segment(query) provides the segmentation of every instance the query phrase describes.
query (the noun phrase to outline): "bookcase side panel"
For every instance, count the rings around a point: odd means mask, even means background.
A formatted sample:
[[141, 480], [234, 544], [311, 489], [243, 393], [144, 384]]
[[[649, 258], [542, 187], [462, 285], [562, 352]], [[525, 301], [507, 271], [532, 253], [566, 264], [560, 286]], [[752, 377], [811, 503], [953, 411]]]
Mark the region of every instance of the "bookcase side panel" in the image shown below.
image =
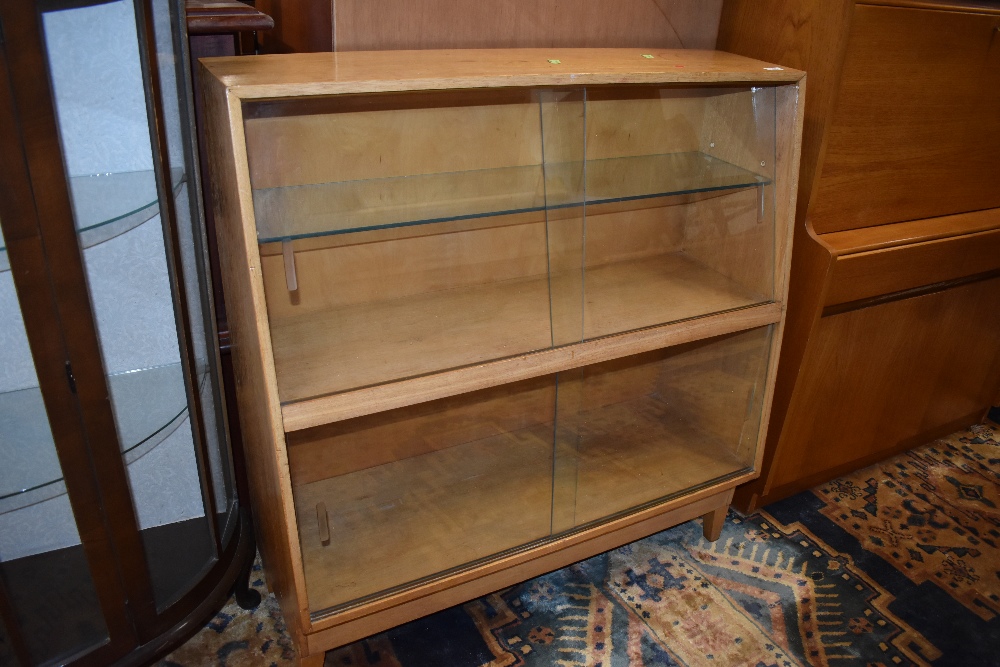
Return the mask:
[[259, 261], [253, 226], [248, 178], [239, 169], [247, 164], [244, 150], [240, 102], [225, 86], [203, 70], [210, 166], [213, 179], [213, 201], [232, 342], [234, 369], [244, 445], [250, 465], [248, 469], [258, 544], [267, 573], [269, 586], [278, 598], [292, 635], [301, 641], [308, 626], [300, 555], [294, 545], [295, 528], [280, 409], [277, 397]]

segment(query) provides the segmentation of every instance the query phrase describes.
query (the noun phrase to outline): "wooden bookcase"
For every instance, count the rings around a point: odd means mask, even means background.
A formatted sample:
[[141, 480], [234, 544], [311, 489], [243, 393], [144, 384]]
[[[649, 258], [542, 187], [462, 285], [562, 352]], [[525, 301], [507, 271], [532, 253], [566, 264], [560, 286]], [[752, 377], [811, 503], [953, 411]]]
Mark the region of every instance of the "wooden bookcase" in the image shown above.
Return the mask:
[[735, 486], [757, 476], [783, 320], [802, 119], [804, 73], [720, 52], [617, 49], [323, 53], [202, 60], [213, 197], [241, 415], [262, 558], [304, 661], [320, 663], [323, 651], [700, 516], [710, 539], [716, 538]]

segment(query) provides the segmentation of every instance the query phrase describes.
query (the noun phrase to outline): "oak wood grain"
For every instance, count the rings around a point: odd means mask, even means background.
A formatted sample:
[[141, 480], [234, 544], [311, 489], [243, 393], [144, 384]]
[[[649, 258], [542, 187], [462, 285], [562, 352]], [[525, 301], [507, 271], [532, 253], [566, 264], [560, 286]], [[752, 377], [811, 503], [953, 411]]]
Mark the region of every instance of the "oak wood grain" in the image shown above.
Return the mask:
[[293, 487], [459, 445], [476, 440], [530, 428], [555, 421], [555, 382], [553, 376], [545, 376], [375, 414], [333, 423], [288, 434], [289, 464]]
[[719, 539], [725, 520], [728, 509], [728, 502], [723, 506], [716, 509], [702, 516], [703, 524], [703, 535], [706, 540], [715, 541]]
[[255, 190], [286, 186], [476, 170], [541, 164], [538, 102], [530, 89], [511, 91], [440, 92], [416, 96], [409, 94], [383, 96], [378, 105], [365, 104], [355, 96], [331, 100], [325, 113], [247, 119], [245, 123], [252, 184]]
[[557, 532], [594, 521], [697, 486], [707, 481], [750, 469], [754, 462], [771, 334], [770, 327], [587, 366], [560, 374], [557, 411], [555, 496], [553, 500], [553, 530]]
[[[229, 193], [218, 213], [228, 228], [227, 290], [243, 290], [234, 323], [242, 329], [242, 397], [259, 405], [249, 429], [272, 443], [253, 450], [260, 459], [255, 503], [268, 503], [265, 551], [279, 561], [278, 581], [296, 597], [284, 610], [303, 655], [314, 662], [323, 650], [690, 518], [723, 511], [736, 484], [755, 477], [756, 440], [765, 426], [783, 311], [802, 122], [803, 73], [736, 56], [698, 51], [517, 49], [504, 51], [339, 53], [205, 62], [218, 122], [229, 126], [214, 154], [229, 172], [219, 185]], [[258, 245], [251, 190], [269, 185], [307, 185], [318, 179], [381, 176], [383, 167], [362, 150], [343, 164], [326, 165], [320, 148], [309, 165], [272, 166], [267, 158], [252, 172], [247, 158], [273, 138], [269, 127], [293, 127], [285, 135], [307, 154], [316, 128], [309, 124], [340, 102], [385, 105], [384, 91], [655, 84], [645, 115], [672, 119], [687, 131], [661, 138], [679, 152], [717, 147], [717, 157], [757, 172], [758, 162], [775, 182], [760, 216], [756, 188], [664, 199], [655, 205], [632, 202], [589, 206], [587, 250], [569, 240], [584, 224], [581, 214], [549, 211], [548, 229], [529, 215], [465, 226], [446, 223], [437, 231], [371, 230], [354, 239], [304, 239], [293, 241], [298, 277], [313, 292], [279, 295], [282, 258], [275, 244]], [[568, 371], [581, 375], [578, 427], [604, 422], [609, 429], [630, 414], [654, 416], [667, 409], [684, 433], [665, 447], [624, 447], [625, 442], [597, 441], [571, 472], [588, 488], [573, 500], [580, 522], [601, 521], [568, 534], [551, 537], [552, 505], [537, 501], [513, 518], [477, 501], [512, 482], [498, 471], [533, 462], [524, 498], [552, 493], [552, 395], [545, 376]], [[365, 243], [429, 244], [426, 252], [396, 254], [414, 258], [428, 289], [404, 286], [403, 270], [394, 276], [391, 256], [368, 266], [359, 253], [354, 264], [364, 271], [380, 266], [388, 272], [386, 285], [357, 286], [365, 295], [320, 297], [339, 261]], [[579, 290], [582, 341], [553, 348], [549, 291], [578, 257], [586, 290]], [[448, 275], [428, 263], [442, 237], [468, 233], [491, 239], [503, 257], [484, 272], [468, 266]], [[622, 499], [622, 481], [638, 464], [662, 465], [667, 450], [675, 479]], [[573, 95], [543, 109], [550, 119], [566, 111], [568, 134], [543, 140], [545, 152], [574, 155]], [[370, 555], [395, 538], [412, 557], [385, 563], [383, 580], [370, 581]], [[658, 373], [630, 366], [626, 357], [687, 343]], [[611, 122], [590, 143], [610, 157], [636, 154]], [[524, 317], [503, 317], [511, 342], [490, 347], [501, 302]], [[748, 97], [773, 91], [732, 91], [734, 85], [787, 84], [773, 90], [774, 108]], [[361, 535], [373, 548], [327, 556], [352, 541], [337, 539], [338, 532]], [[733, 334], [722, 343], [741, 352], [714, 357], [702, 339]], [[538, 164], [537, 149], [521, 147], [498, 161]], [[673, 83], [714, 86], [700, 93], [656, 92]], [[298, 102], [281, 111], [282, 99], [365, 94], [358, 98]], [[663, 444], [663, 419], [650, 419], [643, 433]], [[759, 154], [770, 137], [745, 134], [775, 127], [774, 153]], [[506, 395], [517, 381], [531, 388], [521, 401]], [[763, 124], [732, 122], [732, 115], [762, 114]], [[490, 420], [468, 403], [481, 391]], [[402, 178], [423, 167], [389, 162]], [[501, 129], [512, 126], [502, 110], [490, 109]], [[711, 257], [710, 238], [725, 246], [722, 259]], [[359, 115], [357, 133], [372, 133], [372, 123]], [[597, 474], [625, 457], [618, 475]], [[382, 513], [398, 512], [399, 521], [370, 521]], [[304, 393], [280, 407], [287, 388]], [[538, 264], [552, 252], [558, 271]], [[372, 437], [393, 439], [394, 447], [379, 447]], [[452, 150], [434, 159], [447, 169]], [[766, 254], [756, 270], [747, 255]], [[445, 482], [469, 492], [444, 493]], [[440, 116], [426, 124], [439, 135]], [[613, 94], [593, 102], [618, 104]], [[752, 351], [733, 342], [753, 339]], [[445, 330], [449, 345], [436, 345]]]
[[[548, 275], [542, 275], [431, 292], [381, 302], [363, 303], [325, 311], [314, 311], [270, 323], [279, 396], [284, 404], [381, 383], [487, 362], [552, 347], [552, 335], [549, 314]], [[766, 303], [769, 298], [751, 293], [737, 283], [678, 253], [669, 255], [604, 265], [587, 270], [583, 328], [584, 340]]]
[[[295, 487], [294, 494], [310, 609], [316, 612], [388, 590], [549, 536], [551, 523], [552, 424], [506, 432]], [[331, 543], [325, 547], [321, 542], [314, 509], [319, 502], [325, 502], [329, 512]], [[504, 500], [516, 497], [516, 508]]]

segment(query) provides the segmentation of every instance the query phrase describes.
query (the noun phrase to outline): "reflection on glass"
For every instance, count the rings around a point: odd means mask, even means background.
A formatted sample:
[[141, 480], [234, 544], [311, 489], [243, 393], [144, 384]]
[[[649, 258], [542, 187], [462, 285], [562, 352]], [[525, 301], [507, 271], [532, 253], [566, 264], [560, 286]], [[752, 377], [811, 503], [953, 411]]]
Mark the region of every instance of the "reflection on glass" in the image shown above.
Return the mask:
[[[202, 320], [191, 317], [202, 345], [194, 368], [187, 369], [186, 345], [173, 282], [181, 280], [198, 306], [199, 289], [171, 267], [166, 249], [172, 238], [163, 225], [166, 197], [175, 199], [178, 210], [186, 210], [189, 189], [179, 125], [171, 17], [177, 3], [138, 4], [121, 0], [43, 13], [43, 24], [60, 135], [86, 273], [122, 450], [157, 605], [162, 608], [185, 592], [214, 557], [214, 544], [202, 492], [197, 449], [199, 423], [190, 409], [191, 396], [211, 389]], [[169, 166], [162, 175], [165, 185], [158, 186], [147, 108], [151, 108], [144, 81], [135, 7], [155, 6], [156, 48], [152, 50], [166, 97], [173, 96], [158, 124], [166, 127]], [[220, 492], [220, 513], [225, 511], [226, 492]]]
[[[70, 504], [65, 493], [36, 498], [29, 503], [20, 502], [21, 491], [62, 476], [46, 412], [41, 402], [38, 381], [28, 344], [12, 274], [9, 270], [0, 275], [0, 456], [0, 581], [21, 639], [35, 664], [60, 659], [106, 641], [107, 632]], [[0, 646], [0, 664], [14, 664], [2, 661], [4, 651], [14, 651], [7, 636]], [[74, 417], [62, 414], [61, 420]]]

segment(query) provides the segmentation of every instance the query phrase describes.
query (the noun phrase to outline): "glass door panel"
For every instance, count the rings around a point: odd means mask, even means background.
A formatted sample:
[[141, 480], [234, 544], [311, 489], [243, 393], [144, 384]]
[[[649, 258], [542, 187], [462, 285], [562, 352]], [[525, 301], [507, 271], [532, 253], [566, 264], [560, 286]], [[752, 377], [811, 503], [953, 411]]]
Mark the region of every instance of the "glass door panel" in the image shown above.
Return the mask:
[[398, 587], [546, 537], [550, 535], [555, 377], [549, 376], [287, 434], [288, 458], [310, 609], [317, 612]]
[[414, 93], [245, 103], [244, 111], [251, 184], [280, 401], [290, 402], [543, 349], [552, 346], [546, 238], [545, 194], [538, 94], [530, 90]]
[[162, 105], [158, 117], [162, 124], [168, 175], [168, 189], [174, 196], [163, 201], [171, 205], [177, 224], [170, 229], [177, 234], [172, 239], [175, 254], [174, 269], [178, 291], [183, 291], [184, 297], [180, 302], [187, 319], [186, 341], [195, 396], [189, 397], [189, 403], [198, 405], [202, 424], [199, 435], [203, 445], [203, 467], [210, 481], [207, 490], [224, 545], [236, 527], [237, 500], [227, 433], [225, 426], [221, 372], [216, 351], [218, 338], [211, 291], [205, 284], [210, 273], [207, 250], [208, 244], [197, 201], [192, 201], [192, 194], [197, 192], [193, 134], [193, 107], [186, 49], [186, 33], [181, 27], [184, 21], [178, 3], [150, 2], [156, 50], [149, 56], [160, 83]]
[[773, 187], [775, 99], [774, 88], [716, 89], [661, 89], [649, 87], [604, 87], [587, 89], [586, 188], [584, 338], [588, 339], [624, 331], [667, 323], [771, 301], [773, 293]]
[[559, 373], [552, 532], [557, 533], [682, 493], [752, 467], [763, 402], [763, 390], [770, 343], [771, 326], [742, 333], [669, 348]]
[[[202, 320], [185, 312], [178, 291], [190, 281], [170, 259], [170, 248], [177, 243], [163, 217], [170, 209], [187, 210], [189, 170], [185, 167], [172, 69], [160, 62], [157, 73], [164, 90], [174, 93], [173, 117], [165, 120], [170, 167], [161, 173], [151, 143], [149, 101], [134, 3], [119, 1], [42, 12], [42, 23], [65, 168], [73, 195], [74, 213], [120, 444], [157, 605], [160, 609], [184, 593], [215, 556], [215, 544], [202, 488], [198, 445], [201, 440], [197, 410], [192, 417], [193, 396], [201, 393], [210, 369], [189, 362], [186, 320], [197, 322], [204, 340]], [[168, 33], [157, 35], [156, 48], [173, 61], [169, 16], [153, 16], [153, 21]], [[166, 13], [176, 3], [155, 3]]]
[[[0, 461], [0, 580], [7, 606], [1, 619], [15, 626], [0, 643], [0, 664], [5, 654], [14, 655], [14, 634], [33, 664], [64, 659], [108, 641], [108, 632], [72, 511], [30, 350], [10, 269], [0, 271]], [[73, 415], [59, 415], [59, 419], [73, 419]]]
[[559, 346], [579, 342], [583, 335], [583, 289], [586, 166], [585, 157], [585, 114], [586, 94], [584, 89], [540, 91], [541, 119], [545, 197], [546, 234], [548, 253], [553, 346]]

